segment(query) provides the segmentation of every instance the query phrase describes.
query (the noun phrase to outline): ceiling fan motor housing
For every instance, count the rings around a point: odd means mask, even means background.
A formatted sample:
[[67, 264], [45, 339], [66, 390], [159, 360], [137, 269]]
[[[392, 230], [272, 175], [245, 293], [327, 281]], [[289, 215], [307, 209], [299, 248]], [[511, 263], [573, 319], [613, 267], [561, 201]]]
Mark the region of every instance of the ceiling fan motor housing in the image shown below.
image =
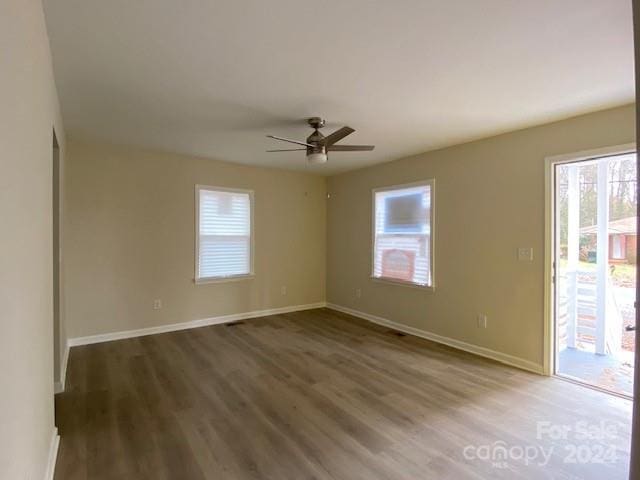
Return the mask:
[[316, 130], [307, 138], [306, 142], [314, 146], [307, 147], [307, 153], [306, 157], [309, 164], [322, 164], [327, 162], [327, 155], [325, 146], [321, 144], [325, 136], [317, 130], [325, 125], [325, 121], [319, 117], [312, 117], [307, 122]]

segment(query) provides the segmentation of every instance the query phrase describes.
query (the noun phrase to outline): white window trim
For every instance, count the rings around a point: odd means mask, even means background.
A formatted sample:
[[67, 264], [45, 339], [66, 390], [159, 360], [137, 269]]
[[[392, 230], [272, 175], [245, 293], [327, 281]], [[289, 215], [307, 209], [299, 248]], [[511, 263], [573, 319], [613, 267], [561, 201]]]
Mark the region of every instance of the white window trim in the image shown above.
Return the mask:
[[[248, 279], [255, 277], [254, 268], [254, 251], [255, 243], [254, 220], [254, 191], [246, 189], [224, 187], [196, 184], [194, 197], [195, 199], [195, 246], [194, 271], [194, 282], [197, 284], [220, 283], [236, 281]], [[218, 191], [248, 194], [250, 203], [250, 270], [247, 274], [207, 277], [199, 277], [198, 264], [199, 266], [200, 238], [200, 190], [205, 190]]]
[[[372, 189], [371, 216], [372, 221], [371, 228], [371, 243], [370, 247], [371, 253], [371, 262], [370, 279], [373, 281], [393, 285], [418, 289], [431, 292], [435, 291], [435, 269], [434, 260], [435, 256], [434, 251], [435, 225], [435, 178], [423, 180], [409, 183], [380, 187]], [[375, 267], [376, 211], [375, 205], [376, 201], [376, 193], [401, 189], [414, 187], [429, 186], [431, 206], [430, 211], [430, 232], [429, 240], [431, 285], [422, 285], [412, 282], [389, 278], [381, 277], [374, 276]]]

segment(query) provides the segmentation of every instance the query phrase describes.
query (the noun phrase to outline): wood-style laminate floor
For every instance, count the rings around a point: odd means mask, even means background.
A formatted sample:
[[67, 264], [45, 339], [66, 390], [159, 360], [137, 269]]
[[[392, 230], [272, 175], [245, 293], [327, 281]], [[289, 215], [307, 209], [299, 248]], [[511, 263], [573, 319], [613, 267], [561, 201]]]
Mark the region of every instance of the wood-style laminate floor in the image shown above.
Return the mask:
[[[61, 437], [55, 480], [151, 479], [194, 480], [209, 479], [342, 479], [346, 480], [405, 479], [587, 479], [610, 480], [626, 478], [629, 449], [631, 402], [556, 379], [534, 375], [415, 337], [403, 336], [353, 317], [324, 309], [247, 320], [232, 326], [222, 325], [72, 348], [70, 356], [66, 391], [56, 397], [57, 420]], [[582, 439], [586, 426], [597, 439]]]

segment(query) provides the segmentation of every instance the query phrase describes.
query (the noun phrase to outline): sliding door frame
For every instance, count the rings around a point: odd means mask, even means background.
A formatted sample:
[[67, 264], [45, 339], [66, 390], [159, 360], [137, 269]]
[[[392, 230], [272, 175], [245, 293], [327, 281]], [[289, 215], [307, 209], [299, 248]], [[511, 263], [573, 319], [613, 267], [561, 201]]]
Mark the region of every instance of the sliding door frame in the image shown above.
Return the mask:
[[545, 238], [544, 261], [544, 336], [543, 359], [543, 373], [548, 376], [555, 375], [556, 371], [555, 304], [554, 264], [556, 243], [555, 214], [556, 203], [555, 198], [555, 169], [556, 165], [594, 160], [604, 157], [636, 152], [636, 143], [628, 143], [589, 150], [547, 157], [545, 159]]

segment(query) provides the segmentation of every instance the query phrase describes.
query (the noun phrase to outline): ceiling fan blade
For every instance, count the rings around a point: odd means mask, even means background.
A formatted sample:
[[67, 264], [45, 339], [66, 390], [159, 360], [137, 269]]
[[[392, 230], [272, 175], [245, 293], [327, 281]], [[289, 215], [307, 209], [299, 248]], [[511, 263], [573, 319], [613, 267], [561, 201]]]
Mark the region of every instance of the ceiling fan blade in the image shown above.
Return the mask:
[[333, 145], [327, 148], [328, 151], [370, 151], [376, 148], [372, 145]]
[[270, 138], [278, 140], [296, 144], [305, 146], [309, 147], [313, 147], [314, 146], [307, 143], [280, 137], [272, 135], [267, 135], [268, 138]]
[[322, 143], [326, 146], [330, 146], [347, 136], [355, 131], [352, 127], [345, 126], [327, 136], [322, 139]]
[[304, 148], [298, 148], [294, 149], [280, 149], [270, 150], [266, 150], [266, 152], [280, 152], [299, 151], [305, 151], [308, 149]]

